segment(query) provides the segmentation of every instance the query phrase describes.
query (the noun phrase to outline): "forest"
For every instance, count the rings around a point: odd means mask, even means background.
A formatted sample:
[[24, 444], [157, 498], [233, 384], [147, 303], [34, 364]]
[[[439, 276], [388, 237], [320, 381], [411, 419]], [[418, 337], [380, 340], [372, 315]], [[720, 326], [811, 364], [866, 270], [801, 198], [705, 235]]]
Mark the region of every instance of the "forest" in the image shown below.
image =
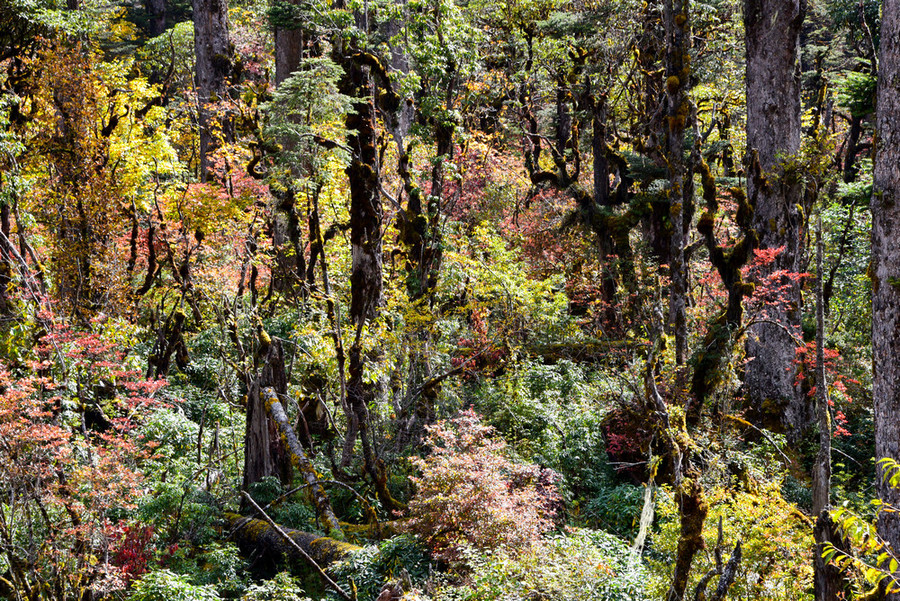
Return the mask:
[[900, 600], [900, 0], [0, 0], [0, 597], [15, 601], [547, 601]]

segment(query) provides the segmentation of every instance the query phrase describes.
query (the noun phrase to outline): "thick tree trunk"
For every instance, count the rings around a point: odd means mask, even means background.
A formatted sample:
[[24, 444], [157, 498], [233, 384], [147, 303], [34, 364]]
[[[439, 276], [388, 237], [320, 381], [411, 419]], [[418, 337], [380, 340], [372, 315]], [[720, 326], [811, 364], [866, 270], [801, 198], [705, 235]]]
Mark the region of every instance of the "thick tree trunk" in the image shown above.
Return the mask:
[[263, 388], [272, 387], [277, 394], [287, 395], [287, 382], [282, 345], [279, 339], [274, 339], [269, 342], [261, 375], [250, 383], [248, 394], [245, 435], [245, 454], [242, 490], [249, 490], [250, 485], [269, 476], [275, 476], [288, 488], [292, 483], [291, 461], [282, 441], [276, 424], [268, 418], [264, 403]]
[[708, 512], [708, 506], [703, 493], [698, 474], [688, 474], [676, 491], [676, 495], [679, 508], [681, 530], [678, 543], [673, 581], [667, 596], [667, 601], [683, 601], [688, 583], [693, 557], [704, 547], [703, 528]]
[[211, 155], [217, 147], [219, 138], [229, 138], [229, 125], [224, 121], [220, 124], [223, 131], [216, 133], [214, 110], [213, 105], [223, 99], [226, 94], [226, 82], [232, 71], [232, 62], [233, 48], [230, 42], [227, 17], [228, 9], [227, 0], [193, 0], [193, 12], [196, 82], [198, 101], [199, 125], [199, 164], [201, 181], [207, 181], [211, 175]]
[[343, 93], [358, 99], [353, 106], [353, 112], [347, 115], [348, 145], [352, 151], [350, 163], [346, 170], [350, 189], [351, 294], [349, 317], [355, 328], [356, 335], [348, 353], [348, 373], [345, 408], [348, 424], [341, 463], [345, 467], [349, 464], [357, 438], [362, 442], [365, 471], [376, 480], [376, 460], [370, 441], [368, 403], [371, 396], [371, 387], [363, 382], [365, 359], [361, 340], [366, 321], [375, 317], [382, 302], [383, 285], [382, 262], [382, 213], [377, 150], [375, 144], [375, 109], [371, 68], [380, 66], [375, 57], [347, 49], [337, 56], [345, 71], [340, 86]]
[[167, 0], [146, 0], [146, 9], [149, 16], [148, 32], [152, 38], [160, 35], [165, 32], [167, 24]]
[[685, 131], [691, 116], [690, 102], [687, 93], [690, 88], [690, 37], [689, 0], [667, 0], [664, 5], [664, 18], [666, 30], [666, 85], [668, 108], [668, 126], [666, 138], [669, 185], [668, 194], [672, 227], [671, 256], [669, 261], [671, 278], [670, 301], [670, 326], [675, 337], [675, 361], [678, 372], [676, 382], [676, 394], [680, 395], [684, 391], [685, 376], [684, 371], [687, 352], [687, 325], [686, 318], [687, 268], [685, 253], [688, 212], [687, 207], [692, 201], [693, 187], [689, 185], [692, 175], [685, 164], [684, 157]]
[[[783, 162], [799, 151], [801, 131], [799, 48], [799, 35], [806, 8], [806, 0], [745, 0], [747, 129], [747, 148], [758, 155], [762, 176], [748, 179], [748, 195], [755, 204], [754, 222], [761, 250], [784, 248], [760, 276], [762, 280], [778, 269], [797, 274], [801, 270], [803, 231], [803, 217], [800, 210], [802, 190], [795, 173], [784, 176]], [[784, 302], [768, 304], [764, 321], [752, 326], [747, 344], [747, 355], [752, 359], [747, 367], [745, 380], [751, 405], [756, 411], [767, 412], [774, 406], [780, 413], [780, 421], [793, 440], [811, 422], [809, 403], [795, 384], [795, 343], [792, 335], [800, 332], [800, 284], [795, 280], [783, 278], [776, 285], [786, 286]]]
[[275, 80], [276, 86], [280, 85], [284, 80], [291, 76], [292, 73], [298, 69], [302, 56], [303, 32], [298, 28], [289, 29], [281, 27], [276, 27], [274, 32], [275, 46]]
[[272, 423], [268, 420], [260, 391], [259, 383], [254, 380], [251, 384], [247, 396], [247, 406], [244, 445], [245, 449], [244, 458], [243, 490], [249, 490], [249, 486], [269, 476], [281, 476], [273, 452], [273, 441], [281, 443]]
[[[900, 0], [884, 0], [880, 41], [876, 126], [876, 150], [874, 176], [874, 191], [871, 203], [873, 222], [871, 279], [873, 290], [873, 385], [876, 458], [900, 459], [900, 340], [900, 247], [897, 243], [897, 233], [900, 229]], [[878, 530], [881, 537], [892, 545], [895, 552], [900, 548], [900, 514], [883, 512], [879, 515]], [[900, 508], [900, 491], [887, 484], [880, 473], [877, 482], [879, 497], [887, 504]], [[892, 595], [896, 600], [900, 595]]]
[[382, 303], [383, 282], [382, 277], [382, 238], [381, 231], [382, 211], [380, 199], [377, 149], [375, 145], [375, 111], [372, 84], [368, 68], [354, 57], [345, 57], [344, 62], [345, 76], [342, 82], [342, 92], [358, 99], [353, 106], [353, 112], [347, 116], [346, 123], [349, 134], [348, 144], [354, 153], [346, 170], [350, 187], [350, 234], [352, 263], [351, 270], [351, 301], [349, 316], [353, 323], [357, 324], [374, 316]]
[[621, 315], [616, 297], [619, 276], [615, 258], [616, 252], [614, 239], [609, 230], [608, 221], [597, 214], [598, 206], [610, 211], [615, 203], [610, 192], [610, 167], [607, 155], [607, 100], [604, 94], [587, 93], [586, 102], [592, 112], [592, 154], [593, 176], [593, 198], [585, 196], [584, 201], [592, 201], [589, 206], [582, 207], [586, 212], [592, 228], [596, 235], [602, 266], [600, 289], [603, 306], [603, 321], [606, 328], [613, 330], [619, 325]]

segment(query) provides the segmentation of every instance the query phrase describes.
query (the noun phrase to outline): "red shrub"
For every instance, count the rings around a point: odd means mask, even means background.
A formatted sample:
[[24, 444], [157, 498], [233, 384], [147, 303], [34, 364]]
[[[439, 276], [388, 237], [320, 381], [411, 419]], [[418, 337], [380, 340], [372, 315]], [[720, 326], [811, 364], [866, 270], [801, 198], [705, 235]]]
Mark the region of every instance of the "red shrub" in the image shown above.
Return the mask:
[[517, 465], [502, 455], [505, 443], [489, 438], [493, 428], [481, 424], [479, 416], [469, 409], [455, 419], [441, 422], [430, 428], [427, 442], [433, 450], [429, 456], [416, 462], [423, 474], [414, 480], [418, 489], [409, 506], [409, 530], [425, 539], [431, 547], [436, 557], [450, 561], [458, 560], [462, 549], [468, 545], [480, 548], [493, 548], [497, 547], [522, 548], [539, 538], [541, 534], [552, 527], [552, 520], [559, 498], [553, 485], [536, 465]]

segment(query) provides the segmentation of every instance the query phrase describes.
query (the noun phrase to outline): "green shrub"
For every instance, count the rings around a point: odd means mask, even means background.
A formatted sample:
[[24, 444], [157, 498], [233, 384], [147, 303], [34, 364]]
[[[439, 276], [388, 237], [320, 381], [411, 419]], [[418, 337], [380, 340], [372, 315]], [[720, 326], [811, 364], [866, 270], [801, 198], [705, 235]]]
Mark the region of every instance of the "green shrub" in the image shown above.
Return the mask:
[[191, 584], [187, 576], [177, 574], [169, 570], [163, 569], [147, 573], [135, 582], [129, 594], [128, 601], [217, 601], [221, 599], [213, 586], [209, 585], [200, 586]]
[[638, 523], [643, 506], [644, 488], [626, 484], [610, 486], [600, 490], [583, 505], [582, 519], [588, 524], [619, 536], [631, 538], [636, 534]]
[[384, 584], [403, 578], [413, 583], [424, 581], [429, 574], [430, 562], [427, 552], [416, 538], [408, 535], [399, 535], [381, 542], [376, 545], [369, 545], [357, 551], [334, 568], [334, 573], [338, 581], [349, 583], [351, 577], [357, 589], [358, 599], [376, 599]]
[[193, 581], [200, 585], [210, 585], [223, 592], [234, 593], [243, 589], [245, 585], [245, 572], [247, 568], [247, 563], [241, 556], [239, 550], [235, 544], [230, 542], [213, 542], [196, 557], [196, 568], [193, 572]]
[[240, 601], [309, 601], [308, 597], [302, 596], [303, 590], [300, 582], [287, 572], [280, 572], [270, 579], [262, 582], [248, 586]]
[[557, 535], [536, 543], [522, 553], [516, 554], [502, 548], [494, 552], [480, 553], [472, 551], [467, 559], [473, 570], [467, 584], [446, 587], [438, 591], [436, 598], [457, 601], [507, 601], [525, 599], [563, 601], [641, 601], [649, 598], [645, 588], [647, 575], [639, 560], [622, 541], [609, 534], [586, 530], [574, 530], [567, 535]]

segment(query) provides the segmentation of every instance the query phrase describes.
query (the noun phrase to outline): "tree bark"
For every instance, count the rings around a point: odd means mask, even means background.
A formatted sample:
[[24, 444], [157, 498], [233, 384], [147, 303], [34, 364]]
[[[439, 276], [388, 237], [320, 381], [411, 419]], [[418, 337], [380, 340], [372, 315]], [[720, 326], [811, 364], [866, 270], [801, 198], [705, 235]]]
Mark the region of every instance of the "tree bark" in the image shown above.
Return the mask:
[[572, 116], [570, 108], [570, 94], [567, 88], [566, 82], [564, 77], [560, 76], [557, 80], [556, 99], [556, 142], [557, 152], [564, 157], [572, 136]]
[[850, 129], [848, 134], [846, 154], [843, 167], [843, 182], [848, 183], [855, 181], [858, 173], [858, 168], [856, 164], [856, 158], [860, 151], [859, 140], [862, 133], [862, 116], [852, 115]]
[[167, 4], [166, 0], [146, 0], [146, 9], [150, 19], [148, 25], [148, 32], [151, 37], [155, 37], [160, 35], [165, 32], [167, 24]]
[[816, 601], [838, 601], [851, 598], [849, 581], [845, 580], [840, 569], [824, 561], [822, 554], [825, 549], [825, 543], [830, 543], [843, 552], [848, 552], [850, 547], [841, 537], [838, 527], [831, 518], [829, 511], [825, 510], [818, 515], [813, 531], [816, 543], [814, 547], [814, 593]]
[[829, 513], [830, 507], [831, 461], [831, 427], [824, 359], [825, 316], [824, 311], [823, 280], [823, 250], [821, 216], [819, 214], [816, 226], [816, 363], [815, 375], [816, 395], [816, 411], [819, 430], [820, 445], [813, 469], [813, 487], [812, 491], [813, 515], [818, 516], [814, 531], [814, 592], [816, 601], [839, 601], [842, 593], [842, 577], [838, 568], [825, 562], [823, 555], [827, 543], [839, 544], [839, 538]]
[[343, 61], [346, 75], [341, 86], [344, 93], [359, 100], [353, 104], [353, 112], [347, 116], [346, 123], [349, 133], [348, 144], [354, 153], [346, 170], [349, 181], [351, 201], [350, 212], [350, 234], [352, 263], [351, 270], [351, 302], [349, 313], [350, 320], [355, 324], [373, 317], [382, 303], [383, 282], [382, 277], [382, 238], [381, 231], [382, 211], [380, 199], [377, 149], [375, 145], [375, 109], [369, 68], [352, 56]]
[[[2, 238], [0, 238], [0, 315], [7, 316], [11, 315], [14, 309], [12, 300], [10, 297], [11, 287], [13, 284], [13, 265], [12, 261], [13, 251], [10, 241], [11, 230], [10, 225], [10, 207], [7, 201], [0, 208], [0, 233], [2, 233]], [[0, 186], [2, 186], [2, 176], [0, 176]]]
[[303, 32], [298, 28], [292, 28], [276, 27], [274, 32], [275, 52], [275, 83], [277, 87], [294, 72], [298, 69], [302, 56]]
[[[755, 205], [754, 226], [758, 233], [760, 250], [784, 248], [759, 276], [762, 281], [778, 269], [797, 274], [801, 270], [803, 231], [803, 217], [800, 210], [802, 190], [797, 174], [785, 174], [784, 162], [799, 151], [801, 131], [799, 36], [806, 9], [806, 0], [744, 0], [746, 50], [747, 150], [757, 153], [762, 175], [748, 180], [748, 196]], [[784, 302], [768, 305], [765, 319], [781, 324], [757, 323], [751, 327], [747, 343], [747, 356], [752, 359], [747, 367], [745, 381], [751, 406], [764, 414], [773, 406], [778, 409], [781, 423], [793, 441], [810, 422], [811, 416], [807, 400], [795, 384], [795, 344], [791, 334], [800, 332], [800, 284], [795, 280], [784, 278], [775, 284], [786, 286]]]
[[[215, 118], [212, 106], [226, 96], [226, 82], [232, 71], [233, 47], [230, 42], [227, 19], [228, 7], [227, 0], [192, 0], [193, 12], [196, 82], [198, 101], [199, 127], [199, 164], [201, 181], [206, 181], [212, 176], [210, 157], [219, 144], [215, 128]], [[222, 137], [228, 138], [229, 133], [228, 123], [221, 123]]]
[[684, 389], [684, 373], [687, 350], [686, 298], [687, 294], [687, 265], [685, 259], [687, 206], [692, 200], [693, 187], [690, 183], [691, 174], [684, 162], [685, 130], [692, 115], [687, 93], [690, 88], [690, 37], [689, 0], [667, 0], [664, 5], [664, 19], [666, 30], [666, 87], [668, 107], [668, 126], [666, 138], [669, 185], [668, 194], [672, 227], [671, 256], [669, 262], [671, 278], [670, 297], [670, 325], [675, 338], [676, 394], [681, 395]]
[[[874, 175], [874, 191], [871, 204], [873, 222], [871, 275], [873, 294], [873, 385], [876, 458], [900, 459], [900, 340], [900, 249], [895, 238], [900, 228], [900, 9], [900, 0], [884, 0], [880, 39], [876, 126], [876, 149]], [[900, 513], [881, 512], [878, 521], [878, 534], [896, 550], [900, 549]], [[900, 491], [886, 484], [880, 466], [877, 484], [880, 500], [896, 507], [900, 506]], [[887, 597], [895, 601], [900, 595], [895, 594]]]
[[815, 380], [816, 392], [816, 407], [820, 444], [813, 470], [813, 483], [812, 492], [813, 514], [818, 515], [830, 508], [831, 458], [831, 425], [827, 394], [824, 360], [824, 306], [822, 277], [823, 261], [823, 244], [821, 236], [821, 216], [819, 214], [816, 231], [816, 338], [815, 342], [816, 350]]
[[272, 387], [276, 393], [283, 395], [287, 394], [287, 384], [282, 345], [279, 339], [273, 339], [268, 343], [261, 375], [250, 383], [248, 394], [245, 434], [245, 452], [242, 490], [248, 491], [250, 486], [266, 477], [275, 476], [288, 488], [292, 482], [291, 462], [285, 446], [282, 442], [276, 424], [268, 418], [264, 403], [263, 388]]
[[336, 50], [336, 58], [344, 68], [344, 76], [340, 83], [341, 92], [356, 99], [351, 113], [347, 115], [348, 145], [353, 153], [347, 169], [350, 191], [351, 292], [349, 319], [355, 325], [356, 335], [348, 353], [348, 375], [346, 392], [348, 428], [341, 463], [345, 467], [349, 464], [357, 437], [362, 442], [365, 470], [377, 483], [376, 460], [370, 441], [368, 405], [372, 394], [371, 386], [365, 384], [363, 378], [366, 358], [362, 348], [362, 333], [367, 321], [375, 317], [382, 303], [383, 286], [382, 227], [382, 213], [377, 149], [375, 145], [376, 121], [372, 72], [385, 73], [383, 65], [373, 55], [346, 48]]
[[708, 512], [708, 505], [704, 496], [702, 486], [699, 481], [699, 475], [695, 473], [686, 475], [676, 492], [679, 509], [681, 530], [676, 555], [675, 569], [672, 584], [666, 597], [667, 601], [680, 601], [684, 599], [694, 555], [704, 547], [704, 540], [702, 536], [703, 528]]

